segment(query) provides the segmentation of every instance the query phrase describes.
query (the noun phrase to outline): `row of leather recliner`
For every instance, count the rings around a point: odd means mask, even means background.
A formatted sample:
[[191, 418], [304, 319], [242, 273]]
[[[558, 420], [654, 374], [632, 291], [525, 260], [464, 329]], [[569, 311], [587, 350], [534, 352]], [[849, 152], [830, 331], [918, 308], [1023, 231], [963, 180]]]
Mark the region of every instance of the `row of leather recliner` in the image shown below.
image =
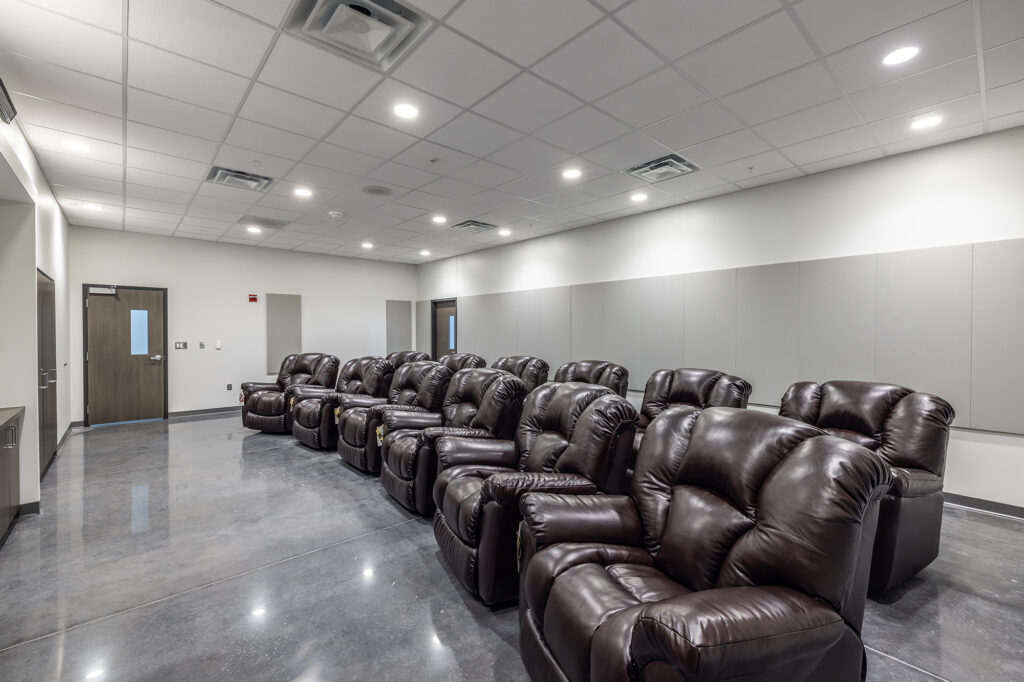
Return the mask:
[[548, 384], [548, 363], [533, 357], [500, 358], [490, 369], [479, 355], [451, 354], [433, 363], [426, 354], [409, 352], [350, 360], [342, 368], [333, 356], [306, 354], [286, 357], [276, 383], [243, 383], [243, 424], [268, 432], [292, 432], [299, 441], [314, 448], [337, 447], [343, 461], [380, 479], [391, 496], [410, 511], [433, 516], [438, 547], [460, 581], [488, 605], [520, 600], [521, 656], [532, 678], [540, 680], [776, 680], [863, 679], [864, 651], [860, 636], [866, 593], [878, 594], [916, 574], [937, 556], [942, 506], [942, 479], [952, 407], [941, 398], [894, 385], [851, 381], [793, 384], [783, 397], [779, 416], [745, 409], [751, 388], [746, 380], [717, 371], [697, 369], [658, 370], [648, 379], [639, 413], [626, 398], [628, 370], [611, 362], [587, 361], [564, 364]]

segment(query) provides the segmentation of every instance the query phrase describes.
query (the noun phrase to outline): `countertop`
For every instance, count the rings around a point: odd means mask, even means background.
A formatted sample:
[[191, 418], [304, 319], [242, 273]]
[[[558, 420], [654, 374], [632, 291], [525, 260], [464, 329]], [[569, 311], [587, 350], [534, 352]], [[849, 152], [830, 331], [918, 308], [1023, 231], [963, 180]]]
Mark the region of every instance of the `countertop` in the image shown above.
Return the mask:
[[20, 417], [24, 414], [25, 408], [20, 406], [18, 407], [12, 407], [0, 408], [0, 427], [12, 420]]

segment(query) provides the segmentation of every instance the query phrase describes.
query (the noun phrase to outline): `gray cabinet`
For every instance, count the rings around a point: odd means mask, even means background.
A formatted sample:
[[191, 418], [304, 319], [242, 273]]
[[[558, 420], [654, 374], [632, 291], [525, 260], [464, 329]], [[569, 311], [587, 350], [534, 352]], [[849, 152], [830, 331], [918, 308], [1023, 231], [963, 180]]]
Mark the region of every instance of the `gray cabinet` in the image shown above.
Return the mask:
[[0, 537], [4, 534], [16, 515], [20, 505], [19, 456], [19, 446], [24, 408], [0, 408]]

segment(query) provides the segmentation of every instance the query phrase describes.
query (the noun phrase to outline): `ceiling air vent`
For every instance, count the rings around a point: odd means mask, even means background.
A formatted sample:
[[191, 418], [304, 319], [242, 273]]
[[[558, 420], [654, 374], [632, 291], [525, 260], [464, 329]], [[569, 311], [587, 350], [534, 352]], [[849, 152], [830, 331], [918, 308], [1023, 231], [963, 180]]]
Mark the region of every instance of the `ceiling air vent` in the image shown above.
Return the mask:
[[251, 173], [214, 166], [208, 174], [206, 181], [215, 184], [241, 189], [263, 192], [274, 182], [272, 178]]
[[473, 220], [467, 220], [450, 226], [453, 229], [460, 230], [469, 233], [477, 233], [491, 230], [496, 228], [496, 225]]
[[18, 113], [1, 79], [0, 82], [0, 119], [6, 124], [10, 124]]
[[697, 165], [675, 154], [671, 154], [634, 167], [624, 172], [648, 183], [655, 183], [689, 174], [701, 170]]
[[315, 42], [335, 52], [386, 71], [431, 26], [431, 21], [413, 9], [392, 0], [363, 0], [359, 2], [347, 2], [343, 0], [300, 0], [288, 23], [288, 30]]

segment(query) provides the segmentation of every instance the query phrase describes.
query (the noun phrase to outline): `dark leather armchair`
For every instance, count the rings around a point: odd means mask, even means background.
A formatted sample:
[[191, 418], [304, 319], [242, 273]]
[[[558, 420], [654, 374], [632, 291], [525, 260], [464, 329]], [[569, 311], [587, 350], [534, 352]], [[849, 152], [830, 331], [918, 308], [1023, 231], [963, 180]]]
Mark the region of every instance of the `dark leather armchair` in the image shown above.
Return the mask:
[[387, 354], [386, 359], [392, 362], [396, 369], [402, 365], [411, 362], [430, 361], [432, 358], [428, 353], [409, 350], [404, 351], [397, 351]]
[[724, 680], [853, 682], [862, 679], [864, 650], [860, 637], [869, 567], [861, 547], [873, 541], [880, 499], [892, 477], [882, 460], [855, 444], [829, 435], [813, 426], [762, 412], [729, 408], [697, 409], [681, 406], [667, 409], [652, 424], [643, 442], [630, 496], [573, 496], [530, 493], [521, 500], [525, 569], [521, 598], [520, 652], [530, 676], [536, 680]]
[[525, 384], [527, 393], [531, 392], [538, 386], [547, 382], [549, 374], [549, 365], [543, 359], [531, 356], [508, 356], [499, 358], [492, 363], [491, 367], [509, 372], [519, 377]]
[[434, 510], [432, 492], [437, 473], [436, 443], [440, 438], [457, 436], [466, 438], [511, 439], [518, 423], [526, 393], [524, 384], [518, 377], [499, 370], [483, 368], [462, 370], [455, 373], [449, 385], [440, 414], [399, 410], [386, 410], [383, 415], [381, 455], [381, 480], [390, 495], [408, 510], [430, 516]]
[[281, 364], [275, 383], [246, 382], [241, 385], [243, 402], [242, 409], [243, 426], [271, 433], [288, 433], [291, 429], [291, 416], [285, 392], [290, 387], [299, 384], [329, 388], [334, 386], [340, 361], [335, 356], [317, 353], [289, 354]]
[[362, 395], [338, 395], [338, 409], [339, 413], [337, 449], [343, 461], [364, 472], [375, 474], [380, 473], [380, 453], [376, 430], [381, 424], [385, 412], [389, 410], [403, 410], [411, 412], [439, 412], [452, 375], [449, 369], [434, 361], [407, 362], [396, 369], [386, 398], [378, 398]]
[[566, 382], [577, 381], [607, 386], [624, 398], [627, 394], [629, 374], [628, 370], [623, 366], [611, 362], [596, 360], [585, 360], [565, 363], [558, 368], [555, 374], [554, 382]]
[[485, 359], [481, 356], [470, 353], [450, 353], [440, 357], [437, 361], [445, 366], [454, 373], [464, 369], [469, 369], [484, 368], [487, 364]]
[[519, 519], [519, 497], [529, 491], [546, 491], [579, 494], [621, 491], [635, 427], [636, 409], [607, 387], [573, 382], [549, 383], [535, 389], [526, 400], [514, 440], [442, 438], [436, 444], [439, 472], [433, 491], [435, 505], [434, 532], [443, 555], [463, 584], [489, 605], [515, 599], [518, 589], [516, 574], [516, 530]]
[[335, 448], [337, 441], [336, 410], [339, 404], [338, 395], [362, 395], [378, 398], [386, 398], [394, 373], [394, 366], [388, 361], [375, 355], [348, 360], [338, 372], [336, 385], [332, 388], [304, 385], [291, 386], [285, 391], [292, 415], [292, 433], [299, 442], [316, 449]]
[[894, 480], [883, 499], [873, 553], [869, 594], [877, 596], [912, 577], [935, 559], [939, 549], [943, 504], [942, 488], [949, 429], [955, 415], [952, 405], [937, 396], [890, 384], [856, 381], [830, 381], [823, 384], [800, 382], [793, 384], [782, 398], [780, 414], [817, 426], [832, 434], [857, 443], [877, 453], [891, 468]]

